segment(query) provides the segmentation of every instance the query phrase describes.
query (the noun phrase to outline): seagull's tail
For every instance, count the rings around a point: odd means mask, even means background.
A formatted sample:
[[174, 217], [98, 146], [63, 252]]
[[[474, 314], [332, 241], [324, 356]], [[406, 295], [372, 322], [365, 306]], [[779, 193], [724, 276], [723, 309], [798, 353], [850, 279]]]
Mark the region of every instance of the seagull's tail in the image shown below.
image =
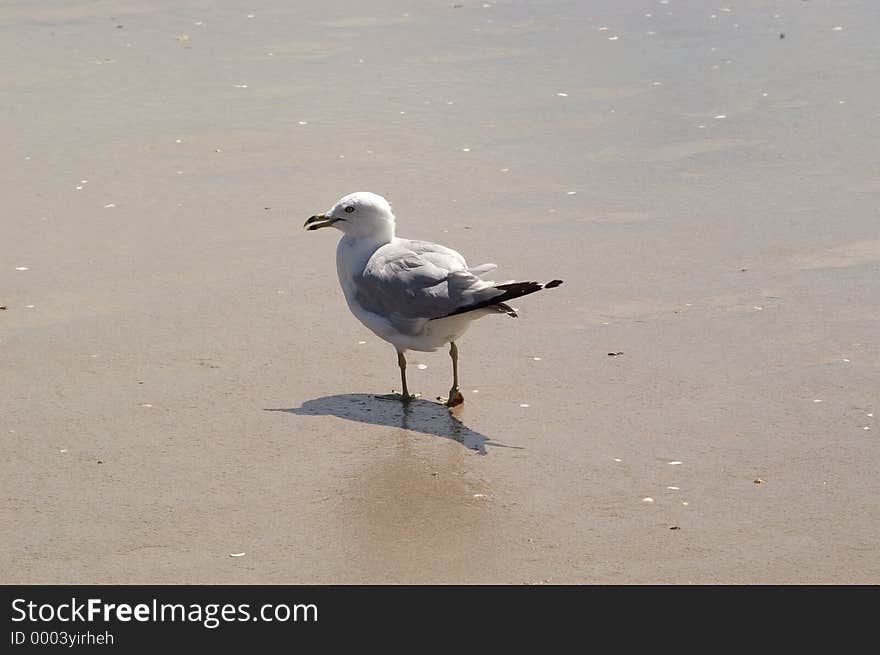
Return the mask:
[[501, 313], [506, 313], [512, 317], [517, 317], [516, 311], [505, 302], [546, 289], [554, 288], [563, 284], [562, 280], [555, 279], [543, 284], [535, 281], [521, 282], [513, 282], [495, 285], [491, 285], [490, 289], [501, 293], [495, 293], [489, 298], [461, 306], [452, 312], [439, 318], [443, 318], [481, 309], [491, 308]]

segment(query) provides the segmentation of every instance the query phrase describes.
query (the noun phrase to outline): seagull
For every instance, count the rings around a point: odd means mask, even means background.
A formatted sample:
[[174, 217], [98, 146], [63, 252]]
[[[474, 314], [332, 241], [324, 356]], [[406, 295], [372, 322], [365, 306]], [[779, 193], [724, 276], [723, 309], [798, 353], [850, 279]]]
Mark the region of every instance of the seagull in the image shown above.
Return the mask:
[[461, 254], [447, 247], [426, 241], [410, 240], [395, 236], [395, 217], [388, 201], [380, 195], [368, 192], [357, 192], [342, 197], [327, 213], [310, 216], [303, 226], [309, 231], [332, 227], [343, 233], [337, 247], [336, 263], [340, 284], [349, 308], [356, 318], [380, 338], [395, 346], [403, 393], [380, 396], [408, 403], [416, 397], [408, 393], [405, 351], [433, 352], [449, 343], [452, 363], [453, 382], [445, 405], [452, 407], [465, 402], [459, 387], [457, 342], [473, 321], [490, 314], [504, 314], [516, 318], [518, 313], [506, 303], [513, 299], [563, 284], [559, 279], [542, 284], [534, 281], [497, 283], [483, 280], [483, 276], [498, 268], [494, 263], [469, 267]]

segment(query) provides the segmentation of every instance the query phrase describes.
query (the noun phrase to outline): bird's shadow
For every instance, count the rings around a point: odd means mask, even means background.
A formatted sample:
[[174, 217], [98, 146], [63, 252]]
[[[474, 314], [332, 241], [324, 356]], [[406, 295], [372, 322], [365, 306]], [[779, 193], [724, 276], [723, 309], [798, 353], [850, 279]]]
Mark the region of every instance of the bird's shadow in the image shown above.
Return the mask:
[[399, 401], [383, 399], [369, 394], [340, 394], [317, 398], [303, 402], [300, 407], [269, 409], [265, 411], [285, 412], [303, 416], [328, 415], [359, 422], [398, 428], [451, 439], [481, 454], [486, 454], [486, 446], [511, 447], [493, 441], [488, 437], [469, 428], [455, 416], [458, 408], [450, 409], [438, 403], [420, 399], [404, 404]]

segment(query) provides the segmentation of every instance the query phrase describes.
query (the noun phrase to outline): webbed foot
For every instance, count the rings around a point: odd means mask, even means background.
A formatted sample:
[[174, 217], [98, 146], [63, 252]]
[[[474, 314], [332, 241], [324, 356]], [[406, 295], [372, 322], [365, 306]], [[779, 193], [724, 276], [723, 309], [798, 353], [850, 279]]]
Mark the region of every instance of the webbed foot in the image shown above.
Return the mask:
[[453, 407], [464, 403], [464, 397], [458, 388], [454, 387], [450, 391], [448, 398], [445, 401], [446, 406]]

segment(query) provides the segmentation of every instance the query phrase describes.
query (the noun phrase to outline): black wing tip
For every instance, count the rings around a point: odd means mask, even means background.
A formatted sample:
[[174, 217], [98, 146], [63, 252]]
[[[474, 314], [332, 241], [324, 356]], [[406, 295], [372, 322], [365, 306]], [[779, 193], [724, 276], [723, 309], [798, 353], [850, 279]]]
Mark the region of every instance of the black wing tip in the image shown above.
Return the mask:
[[452, 316], [487, 307], [492, 307], [500, 313], [505, 313], [514, 318], [518, 317], [516, 311], [504, 302], [545, 289], [559, 287], [564, 281], [556, 279], [544, 284], [535, 281], [519, 282], [498, 285], [494, 287], [504, 293], [502, 295], [477, 304], [459, 308], [448, 314], [430, 319], [431, 320]]

